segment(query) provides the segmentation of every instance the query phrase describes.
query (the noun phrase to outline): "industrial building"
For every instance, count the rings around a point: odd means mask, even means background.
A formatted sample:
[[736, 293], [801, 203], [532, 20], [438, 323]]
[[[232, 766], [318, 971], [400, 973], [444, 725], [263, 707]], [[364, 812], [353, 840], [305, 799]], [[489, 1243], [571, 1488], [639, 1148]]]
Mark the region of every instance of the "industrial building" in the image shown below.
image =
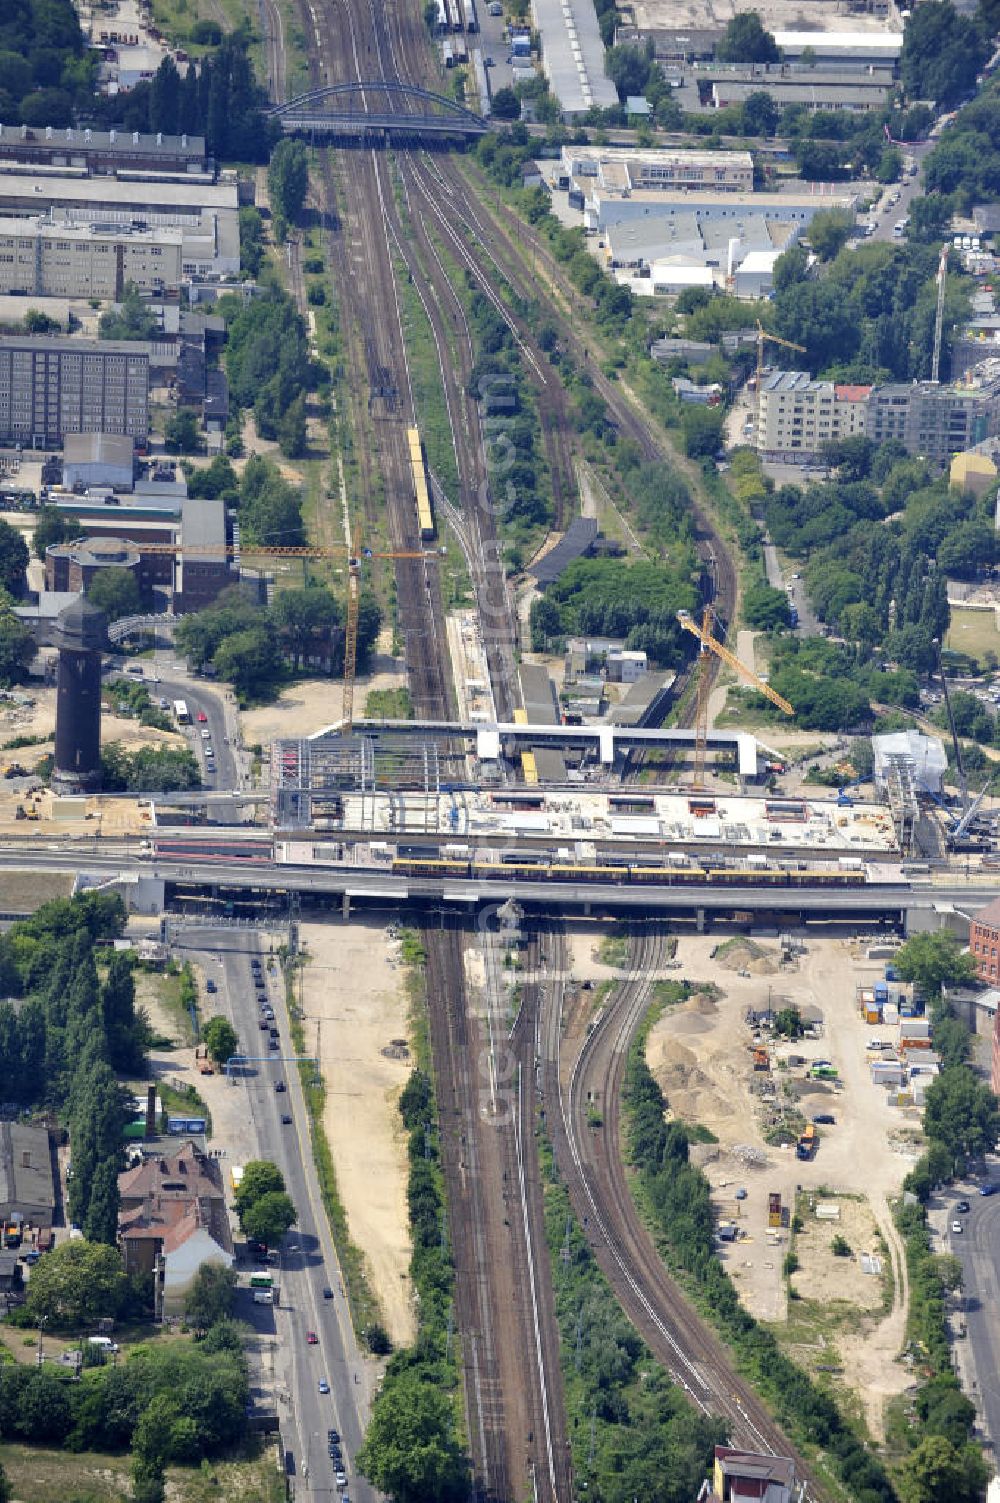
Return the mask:
[[182, 271], [184, 276], [236, 274], [240, 270], [238, 209], [241, 201], [236, 181], [220, 182], [181, 180], [143, 174], [141, 178], [45, 176], [42, 184], [37, 175], [0, 173], [0, 218], [37, 214], [40, 208], [57, 220], [80, 226], [128, 228], [140, 221], [147, 230], [178, 229], [182, 232]]
[[569, 192], [570, 206], [581, 210], [585, 229], [602, 231], [628, 220], [696, 215], [700, 224], [711, 220], [733, 225], [753, 215], [805, 228], [817, 213], [835, 208], [853, 215], [857, 201], [856, 194], [843, 191], [803, 190], [753, 194], [712, 188], [695, 189], [669, 188], [616, 190], [575, 180]]
[[753, 211], [734, 221], [703, 220], [695, 213], [651, 217], [617, 223], [606, 229], [598, 246], [606, 258], [609, 270], [621, 280], [625, 274], [636, 292], [642, 292], [641, 281], [649, 280], [656, 291], [683, 267], [713, 272], [707, 284], [723, 286], [739, 295], [749, 276], [765, 269], [769, 280], [776, 258], [798, 240], [801, 225], [772, 220]]
[[21, 445], [26, 448], [59, 448], [68, 433], [124, 434], [144, 443], [148, 433], [149, 356], [128, 342], [78, 340], [44, 335], [0, 336], [0, 443]]
[[137, 226], [108, 227], [95, 224], [72, 224], [41, 216], [33, 218], [0, 218], [0, 293], [77, 298], [121, 299], [127, 282], [133, 282], [140, 291], [158, 293], [176, 291], [181, 284], [184, 236], [177, 227], [141, 228]]
[[753, 191], [753, 160], [749, 151], [682, 150], [578, 145], [563, 145], [561, 156], [562, 169], [567, 178], [574, 180], [593, 180], [594, 186], [612, 191], [636, 191], [669, 188], [704, 189], [745, 193]]
[[564, 118], [569, 119], [587, 114], [593, 108], [603, 109], [615, 107], [619, 102], [616, 88], [603, 69], [605, 51], [592, 0], [532, 0], [531, 8], [534, 27], [540, 38], [542, 67], [552, 93], [558, 101]]
[[903, 48], [903, 32], [880, 28], [860, 31], [796, 30], [775, 30], [774, 36], [783, 60], [789, 63], [803, 65], [803, 56], [817, 72], [842, 71], [848, 65], [852, 68], [897, 68]]
[[1000, 948], [1000, 898], [975, 912], [970, 925], [969, 948], [979, 978], [995, 985], [1000, 974], [998, 952]]
[[38, 1227], [52, 1227], [55, 1204], [55, 1193], [48, 1131], [45, 1127], [17, 1122], [1, 1122], [0, 1127], [0, 1215], [4, 1222], [20, 1220]]
[[866, 386], [846, 386], [827, 381], [816, 381], [803, 371], [775, 371], [763, 377], [758, 395], [759, 411], [757, 434], [757, 450], [771, 458], [787, 457], [792, 459], [816, 456], [824, 442], [865, 433], [867, 421], [867, 401], [871, 388]]
[[206, 154], [204, 137], [183, 134], [178, 136], [111, 129], [106, 131], [87, 128], [15, 125], [0, 125], [0, 162], [11, 165], [42, 166], [51, 169], [83, 169], [90, 173], [112, 173], [125, 170], [141, 170], [163, 174], [212, 174], [213, 164]]
[[67, 433], [63, 447], [62, 482], [69, 490], [85, 490], [89, 487], [108, 487], [114, 490], [131, 491], [134, 483], [134, 444], [131, 437], [100, 432], [85, 433]]
[[183, 615], [212, 604], [223, 590], [240, 579], [239, 560], [227, 553], [227, 526], [224, 502], [216, 498], [154, 498], [160, 504], [143, 504], [146, 499], [139, 494], [134, 505], [78, 506], [74, 513], [82, 535], [75, 541], [51, 545], [46, 551], [46, 590], [64, 592], [85, 589], [96, 572], [107, 567], [125, 568], [134, 573], [143, 602], [153, 606], [159, 593], [167, 596], [158, 606]]
[[712, 84], [711, 105], [716, 109], [743, 105], [750, 96], [763, 91], [769, 94], [777, 106], [803, 105], [810, 109], [857, 114], [883, 111], [895, 87], [891, 69], [883, 69], [869, 79], [857, 74], [848, 78], [796, 77], [769, 78], [765, 81], [737, 79], [719, 79]]

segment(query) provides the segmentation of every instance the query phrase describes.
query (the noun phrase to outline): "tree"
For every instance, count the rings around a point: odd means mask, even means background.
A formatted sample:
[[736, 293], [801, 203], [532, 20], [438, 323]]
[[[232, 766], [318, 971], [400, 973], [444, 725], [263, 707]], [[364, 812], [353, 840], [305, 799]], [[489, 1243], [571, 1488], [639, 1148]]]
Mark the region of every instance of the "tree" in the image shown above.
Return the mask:
[[237, 1280], [235, 1272], [229, 1267], [215, 1263], [203, 1263], [199, 1268], [194, 1280], [185, 1298], [185, 1316], [188, 1322], [200, 1332], [205, 1332], [231, 1315]]
[[855, 227], [854, 215], [848, 211], [841, 209], [822, 210], [814, 215], [808, 226], [807, 236], [810, 244], [821, 261], [828, 262], [833, 260], [850, 237]]
[[305, 397], [305, 392], [300, 392], [292, 400], [277, 423], [277, 437], [282, 454], [289, 458], [303, 458], [308, 452], [308, 442]]
[[716, 48], [716, 55], [719, 61], [737, 63], [743, 62], [764, 63], [777, 62], [781, 57], [774, 36], [764, 28], [760, 15], [756, 10], [738, 12], [728, 23], [723, 36]]
[[87, 589], [87, 597], [91, 604], [104, 611], [111, 622], [138, 614], [141, 603], [139, 585], [134, 571], [123, 567], [111, 566], [95, 572]]
[[276, 598], [271, 613], [283, 645], [292, 655], [294, 672], [298, 672], [304, 659], [321, 650], [329, 652], [334, 631], [339, 627], [341, 615], [339, 603], [329, 590], [320, 586], [307, 586], [302, 589], [281, 591]]
[[9, 604], [0, 603], [0, 683], [8, 687], [26, 678], [28, 667], [35, 655], [36, 647], [31, 631], [14, 613]]
[[901, 1503], [973, 1503], [980, 1497], [984, 1476], [981, 1458], [976, 1466], [973, 1457], [980, 1455], [970, 1447], [958, 1448], [942, 1435], [930, 1435], [921, 1440], [902, 1462], [898, 1476], [897, 1490]]
[[74, 1330], [103, 1318], [113, 1318], [118, 1315], [128, 1294], [128, 1283], [119, 1252], [112, 1246], [75, 1239], [61, 1244], [43, 1257], [32, 1271], [25, 1304], [30, 1318], [36, 1324], [43, 1319], [54, 1328]]
[[60, 328], [59, 321], [34, 308], [29, 308], [21, 322], [26, 333], [44, 334], [58, 332]]
[[20, 532], [8, 523], [0, 518], [0, 585], [10, 596], [17, 597], [23, 595], [26, 583], [26, 570], [30, 555], [28, 546]]
[[945, 931], [932, 933], [916, 933], [900, 948], [894, 963], [901, 979], [912, 983], [928, 998], [940, 997], [943, 987], [963, 985], [975, 978], [975, 965], [968, 951], [963, 949], [956, 936]]
[[959, 1065], [945, 1069], [933, 1079], [926, 1092], [923, 1125], [927, 1136], [943, 1144], [953, 1155], [958, 1165], [994, 1151], [1000, 1134], [1000, 1105], [989, 1087], [978, 1081], [967, 1066]]
[[798, 1038], [804, 1033], [805, 1029], [800, 1010], [793, 1005], [779, 1010], [774, 1019], [774, 1033], [780, 1037], [787, 1037], [793, 1040]]
[[231, 1023], [223, 1016], [217, 1014], [207, 1020], [202, 1029], [202, 1038], [212, 1060], [217, 1064], [222, 1065], [235, 1053], [238, 1045], [238, 1036]]
[[251, 1204], [241, 1215], [241, 1227], [248, 1238], [268, 1248], [277, 1244], [298, 1218], [292, 1199], [284, 1192], [273, 1191], [262, 1196]]
[[608, 49], [605, 54], [605, 72], [617, 88], [620, 100], [625, 101], [628, 96], [641, 95], [647, 86], [652, 68], [652, 60], [646, 49], [633, 45], [618, 45]]
[[230, 682], [239, 696], [246, 698], [266, 691], [281, 675], [281, 662], [274, 631], [268, 621], [226, 637], [213, 654], [212, 663], [219, 677]]
[[256, 277], [260, 270], [264, 253], [264, 236], [263, 219], [258, 209], [248, 206], [239, 209], [240, 258], [241, 268], [251, 276]]
[[521, 102], [513, 89], [508, 86], [504, 86], [497, 91], [493, 98], [492, 107], [492, 114], [495, 119], [514, 121], [519, 119], [521, 114]]
[[790, 623], [790, 604], [786, 592], [764, 584], [751, 586], [744, 595], [743, 607], [744, 617], [749, 628], [757, 630], [770, 631], [788, 627]]
[[164, 428], [165, 449], [171, 453], [195, 453], [200, 446], [200, 427], [197, 414], [192, 408], [181, 407], [167, 419]]
[[780, 120], [780, 112], [771, 95], [763, 90], [757, 90], [749, 95], [743, 103], [742, 110], [742, 124], [744, 134], [761, 137], [770, 138], [775, 134]]
[[696, 405], [684, 405], [681, 416], [681, 422], [685, 451], [690, 456], [696, 458], [713, 458], [719, 449], [722, 439], [724, 415], [720, 408]]
[[100, 339], [138, 341], [148, 341], [154, 337], [158, 328], [157, 317], [144, 302], [136, 284], [130, 281], [125, 284], [121, 304], [101, 316], [98, 327]]
[[913, 8], [906, 20], [900, 66], [903, 84], [909, 99], [934, 100], [941, 108], [950, 108], [974, 92], [976, 77], [989, 55], [989, 45], [973, 19], [959, 15], [950, 0], [924, 0], [923, 4]]
[[903, 157], [901, 151], [895, 146], [885, 148], [881, 153], [876, 171], [876, 178], [880, 183], [887, 184], [899, 181], [902, 175], [903, 167]]
[[244, 1167], [244, 1173], [234, 1198], [237, 1211], [241, 1217], [244, 1210], [268, 1193], [284, 1192], [285, 1188], [284, 1178], [278, 1166], [271, 1161], [261, 1160], [251, 1160]]
[[305, 146], [301, 141], [289, 138], [282, 138], [274, 149], [268, 170], [268, 188], [272, 211], [285, 223], [294, 223], [302, 212], [308, 187], [308, 157]]
[[44, 561], [47, 547], [79, 537], [79, 525], [63, 515], [54, 505], [43, 505], [36, 514], [36, 521], [33, 536], [33, 548], [37, 559]]
[[93, 1175], [88, 1206], [83, 1222], [84, 1236], [92, 1243], [104, 1243], [113, 1248], [116, 1243], [118, 1226], [119, 1198], [117, 1179], [119, 1168], [117, 1157], [106, 1157], [99, 1161]]
[[394, 1503], [458, 1503], [468, 1492], [468, 1464], [455, 1437], [450, 1399], [438, 1384], [430, 1382], [417, 1372], [404, 1370], [395, 1375], [375, 1404], [366, 1438], [357, 1458], [358, 1468], [378, 1489], [392, 1498]]

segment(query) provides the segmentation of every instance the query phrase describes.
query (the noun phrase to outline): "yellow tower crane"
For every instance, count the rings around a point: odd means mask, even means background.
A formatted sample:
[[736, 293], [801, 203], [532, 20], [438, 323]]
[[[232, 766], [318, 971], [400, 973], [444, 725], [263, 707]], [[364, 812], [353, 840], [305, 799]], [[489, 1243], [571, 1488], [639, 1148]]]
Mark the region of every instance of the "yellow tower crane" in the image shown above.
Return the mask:
[[353, 725], [353, 704], [356, 673], [358, 628], [361, 596], [362, 563], [371, 559], [417, 559], [432, 560], [445, 553], [445, 548], [406, 550], [375, 550], [361, 546], [360, 528], [355, 525], [351, 545], [315, 546], [244, 546], [238, 549], [230, 545], [190, 545], [166, 543], [138, 545], [143, 554], [178, 555], [190, 552], [200, 557], [231, 557], [237, 554], [283, 558], [319, 559], [324, 558], [346, 558], [348, 568], [346, 613], [342, 721], [346, 730], [350, 731]]
[[757, 336], [756, 342], [757, 350], [756, 377], [756, 418], [758, 443], [760, 436], [759, 428], [760, 412], [760, 397], [763, 369], [764, 343], [769, 342], [802, 353], [806, 353], [804, 347], [766, 331], [758, 318], [756, 322]]
[[694, 786], [699, 789], [703, 788], [707, 747], [708, 703], [711, 680], [706, 664], [707, 655], [713, 654], [728, 665], [787, 715], [795, 715], [793, 706], [744, 664], [713, 635], [714, 611], [710, 604], [704, 610], [700, 627], [688, 611], [680, 611], [677, 618], [682, 628], [696, 637], [700, 642], [695, 727], [695, 761]]

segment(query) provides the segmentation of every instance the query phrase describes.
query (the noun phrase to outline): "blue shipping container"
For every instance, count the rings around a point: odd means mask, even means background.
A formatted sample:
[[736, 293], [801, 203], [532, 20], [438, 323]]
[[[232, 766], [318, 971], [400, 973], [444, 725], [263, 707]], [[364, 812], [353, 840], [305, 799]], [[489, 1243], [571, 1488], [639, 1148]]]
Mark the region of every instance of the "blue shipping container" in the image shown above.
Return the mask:
[[207, 1127], [207, 1122], [205, 1118], [197, 1117], [172, 1117], [168, 1117], [167, 1130], [170, 1135], [205, 1134]]

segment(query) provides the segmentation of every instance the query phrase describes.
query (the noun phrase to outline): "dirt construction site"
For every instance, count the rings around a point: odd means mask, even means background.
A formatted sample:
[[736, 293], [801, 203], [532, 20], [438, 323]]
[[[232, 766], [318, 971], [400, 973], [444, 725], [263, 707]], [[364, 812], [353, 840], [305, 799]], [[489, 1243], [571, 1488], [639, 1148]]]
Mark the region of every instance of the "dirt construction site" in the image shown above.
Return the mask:
[[[719, 1227], [719, 1252], [749, 1311], [776, 1328], [803, 1364], [841, 1375], [863, 1404], [871, 1433], [882, 1435], [884, 1401], [907, 1388], [911, 1378], [899, 1358], [904, 1342], [907, 1290], [902, 1248], [888, 1208], [920, 1148], [919, 1114], [898, 1105], [870, 1076], [872, 1034], [856, 1005], [856, 988], [881, 978], [885, 960], [866, 960], [860, 942], [810, 936], [783, 950], [776, 937], [720, 941], [708, 936], [686, 936], [678, 940], [679, 974], [696, 986], [688, 1001], [667, 1010], [650, 1032], [646, 1055], [675, 1118], [707, 1130], [690, 1151], [709, 1179]], [[805, 1036], [782, 1040], [760, 1026], [760, 1014], [797, 1007], [806, 1026]], [[810, 1127], [817, 1140], [809, 1158], [796, 1155], [796, 1139], [818, 1118], [831, 1119]], [[788, 1253], [798, 1265], [786, 1278]]]

